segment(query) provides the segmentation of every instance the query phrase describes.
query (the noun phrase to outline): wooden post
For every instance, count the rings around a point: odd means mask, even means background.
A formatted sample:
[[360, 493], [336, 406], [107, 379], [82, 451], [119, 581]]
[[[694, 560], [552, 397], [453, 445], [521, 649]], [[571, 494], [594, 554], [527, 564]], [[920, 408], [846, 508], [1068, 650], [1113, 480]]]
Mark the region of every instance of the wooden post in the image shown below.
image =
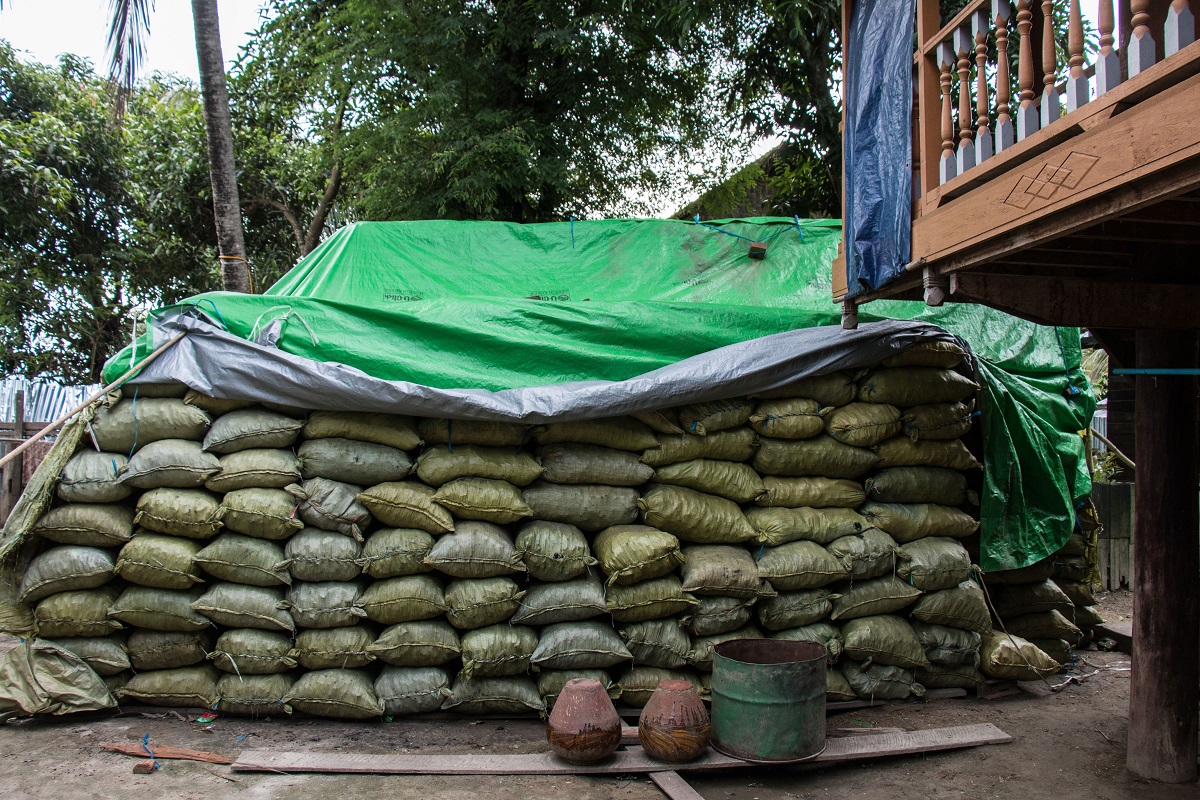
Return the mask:
[[1008, 0], [993, 0], [993, 16], [995, 23], [997, 50], [997, 69], [996, 73], [997, 93], [997, 113], [994, 144], [997, 153], [1007, 150], [1015, 143], [1015, 133], [1010, 112], [1011, 88], [1010, 62], [1008, 52], [1008, 25], [1013, 11]]
[[1119, 56], [1113, 48], [1114, 34], [1113, 0], [1098, 0], [1099, 4], [1098, 12], [1099, 50], [1095, 64], [1095, 76], [1097, 97], [1114, 88], [1121, 83], [1121, 68]]
[[1083, 25], [1080, 0], [1070, 0], [1069, 7], [1068, 41], [1069, 61], [1069, 73], [1066, 83], [1066, 105], [1068, 113], [1085, 105], [1090, 99], [1088, 80], [1082, 71], [1085, 62]]
[[1128, 74], [1130, 78], [1140, 73], [1155, 63], [1156, 55], [1156, 44], [1148, 26], [1150, 19], [1150, 0], [1130, 0], [1133, 29], [1127, 51]]
[[1042, 53], [1043, 87], [1040, 106], [1041, 127], [1046, 127], [1061, 116], [1060, 100], [1056, 85], [1056, 48], [1054, 36], [1055, 28], [1053, 18], [1053, 0], [1042, 0], [1043, 23], [1042, 28]]
[[[1197, 778], [1198, 703], [1200, 699], [1200, 599], [1197, 488], [1200, 470], [1196, 376], [1140, 375], [1136, 379], [1135, 421], [1138, 463], [1135, 493], [1134, 577], [1134, 650], [1132, 658], [1127, 766], [1135, 773], [1150, 779], [1174, 783], [1194, 782]], [[1141, 329], [1136, 332], [1138, 369], [1196, 368], [1200, 361], [1197, 334]]]
[[939, 163], [939, 175], [940, 183], [946, 183], [958, 174], [954, 148], [954, 132], [952, 112], [951, 72], [955, 59], [952, 46], [947, 42], [941, 42], [937, 48], [940, 74], [941, 108], [940, 119], [941, 125], [942, 151]]
[[971, 67], [971, 56], [974, 51], [974, 41], [969, 29], [964, 26], [956, 29], [953, 34], [954, 47], [958, 58], [959, 96], [958, 124], [960, 139], [957, 155], [957, 173], [961, 175], [975, 166], [974, 131], [971, 119], [972, 112], [970, 75]]
[[1039, 129], [1037, 109], [1033, 101], [1034, 60], [1031, 36], [1032, 22], [1032, 13], [1031, 0], [1018, 0], [1017, 13], [1019, 41], [1018, 79], [1020, 92], [1020, 103], [1017, 114], [1017, 140], [1023, 140]]
[[1164, 52], [1167, 57], [1171, 55], [1195, 41], [1195, 18], [1190, 8], [1188, 0], [1173, 0], [1167, 14], [1167, 18], [1164, 27]]
[[976, 104], [977, 130], [975, 140], [975, 163], [979, 164], [992, 156], [994, 152], [993, 138], [990, 128], [988, 87], [986, 73], [986, 66], [988, 50], [988, 38], [991, 27], [991, 22], [987, 11], [982, 9], [972, 14], [972, 29], [975, 41], [976, 81]]
[[[0, 500], [0, 524], [7, 521], [9, 515], [23, 491], [23, 460], [17, 459], [4, 466], [0, 479], [3, 483], [3, 491]], [[23, 439], [25, 434], [24, 417], [25, 413], [24, 408], [25, 395], [24, 390], [18, 390], [14, 396], [14, 421], [12, 439]], [[9, 449], [6, 444], [5, 450]]]
[[[940, 72], [937, 61], [937, 51], [931, 51], [921, 56], [918, 61], [918, 76], [920, 144], [922, 169], [921, 174], [921, 205], [923, 209], [933, 201], [933, 196], [938, 185], [945, 182], [939, 164], [941, 149], [941, 97], [939, 91]], [[917, 41], [923, 46], [940, 29], [940, 9], [937, 0], [920, 0], [917, 4]]]

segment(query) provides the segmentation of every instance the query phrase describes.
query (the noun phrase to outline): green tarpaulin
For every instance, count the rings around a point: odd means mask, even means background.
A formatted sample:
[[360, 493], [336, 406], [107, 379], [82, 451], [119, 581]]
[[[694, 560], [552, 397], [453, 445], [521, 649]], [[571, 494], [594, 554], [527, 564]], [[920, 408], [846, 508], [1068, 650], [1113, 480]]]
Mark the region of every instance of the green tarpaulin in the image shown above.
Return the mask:
[[[155, 326], [195, 310], [234, 336], [312, 361], [315, 370], [333, 362], [378, 379], [441, 389], [509, 390], [586, 381], [625, 381], [717, 349], [789, 331], [839, 325], [839, 309], [831, 302], [830, 267], [842, 232], [837, 221], [763, 218], [699, 224], [674, 220], [617, 220], [531, 225], [442, 221], [355, 224], [338, 231], [263, 295], [205, 294], [154, 312]], [[885, 302], [862, 307], [860, 320], [914, 320], [933, 323], [966, 340], [976, 353], [984, 385], [982, 422], [986, 438], [981, 564], [987, 570], [1022, 567], [1058, 549], [1072, 530], [1075, 504], [1091, 490], [1079, 432], [1089, 421], [1095, 402], [1081, 371], [1078, 330], [1040, 327], [983, 307], [962, 305], [933, 309], [918, 303]], [[112, 381], [153, 346], [150, 335], [109, 361], [104, 376]], [[766, 258], [748, 258], [749, 241], [767, 242]]]

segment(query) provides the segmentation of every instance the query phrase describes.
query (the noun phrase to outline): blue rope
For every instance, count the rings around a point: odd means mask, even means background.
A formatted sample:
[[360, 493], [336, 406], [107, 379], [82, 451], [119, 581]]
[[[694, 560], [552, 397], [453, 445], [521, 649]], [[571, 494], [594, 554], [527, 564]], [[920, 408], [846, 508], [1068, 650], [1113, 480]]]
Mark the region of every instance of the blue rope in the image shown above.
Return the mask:
[[[700, 220], [699, 214], [696, 214], [693, 219], [693, 223], [733, 237], [754, 243], [760, 241], [765, 244], [781, 234], [791, 229], [791, 226], [782, 228], [769, 236], [759, 240], [753, 239]], [[794, 218], [795, 227], [799, 235], [802, 242], [804, 240], [803, 231], [797, 214]]]
[[203, 298], [197, 302], [196, 307], [199, 308], [201, 304], [208, 303], [212, 308], [217, 317], [220, 321], [223, 327], [227, 330], [229, 329], [228, 323], [225, 320], [213, 300], [209, 298]]
[[1066, 391], [1071, 396], [1080, 395], [1081, 391], [1073, 385], [1064, 345], [1062, 341], [1060, 329], [1056, 326], [1054, 329], [1057, 342], [1063, 362], [1064, 373], [1067, 381]]
[[155, 771], [161, 768], [161, 764], [154, 756], [148, 745], [150, 733], [145, 733], [141, 745], [153, 763]]

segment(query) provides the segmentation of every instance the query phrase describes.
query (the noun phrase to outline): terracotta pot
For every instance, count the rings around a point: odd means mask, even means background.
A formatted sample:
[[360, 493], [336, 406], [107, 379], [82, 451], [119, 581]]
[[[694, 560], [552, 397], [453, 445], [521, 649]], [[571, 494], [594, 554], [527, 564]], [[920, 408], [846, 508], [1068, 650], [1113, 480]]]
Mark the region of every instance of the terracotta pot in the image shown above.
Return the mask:
[[711, 733], [709, 714], [693, 685], [689, 681], [667, 680], [660, 683], [643, 709], [639, 719], [638, 732], [642, 747], [651, 758], [670, 763], [682, 763], [696, 759], [706, 751]]
[[620, 743], [622, 723], [604, 687], [599, 681], [590, 679], [573, 679], [566, 684], [559, 695], [548, 720], [547, 736], [552, 751], [561, 758], [571, 763], [581, 765], [595, 764], [611, 756]]

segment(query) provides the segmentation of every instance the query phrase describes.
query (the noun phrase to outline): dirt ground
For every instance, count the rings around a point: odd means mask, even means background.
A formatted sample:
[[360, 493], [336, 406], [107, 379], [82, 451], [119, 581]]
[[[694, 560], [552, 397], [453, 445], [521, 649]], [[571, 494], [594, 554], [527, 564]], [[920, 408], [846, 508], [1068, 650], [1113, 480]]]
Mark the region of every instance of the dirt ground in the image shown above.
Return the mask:
[[[244, 749], [380, 753], [527, 753], [547, 750], [543, 725], [535, 720], [340, 722], [310, 719], [249, 720], [223, 717], [209, 728], [173, 718], [117, 717], [107, 713], [82, 720], [30, 720], [0, 725], [0, 797], [107, 798], [280, 798], [312, 800], [475, 798], [486, 795], [495, 800], [546, 798], [637, 800], [664, 797], [646, 778], [354, 776], [233, 773], [225, 766], [169, 760], [153, 775], [132, 775], [133, 758], [100, 750], [100, 742], [135, 742], [148, 732], [151, 742], [201, 749], [234, 756]], [[963, 699], [902, 703], [830, 715], [830, 728], [898, 727], [916, 729], [981, 722], [992, 722], [1014, 738], [1011, 744], [798, 772], [754, 767], [685, 777], [708, 800], [783, 800], [787, 798], [971, 798], [1200, 800], [1200, 786], [1166, 786], [1139, 781], [1125, 769], [1129, 660], [1123, 653], [1087, 651], [1072, 674], [1087, 678], [1054, 694], [1042, 683], [1023, 685], [1023, 693], [995, 700]], [[1101, 609], [1111, 621], [1130, 616], [1131, 603], [1127, 592], [1105, 597]], [[0, 641], [0, 650], [7, 650], [15, 640]]]

